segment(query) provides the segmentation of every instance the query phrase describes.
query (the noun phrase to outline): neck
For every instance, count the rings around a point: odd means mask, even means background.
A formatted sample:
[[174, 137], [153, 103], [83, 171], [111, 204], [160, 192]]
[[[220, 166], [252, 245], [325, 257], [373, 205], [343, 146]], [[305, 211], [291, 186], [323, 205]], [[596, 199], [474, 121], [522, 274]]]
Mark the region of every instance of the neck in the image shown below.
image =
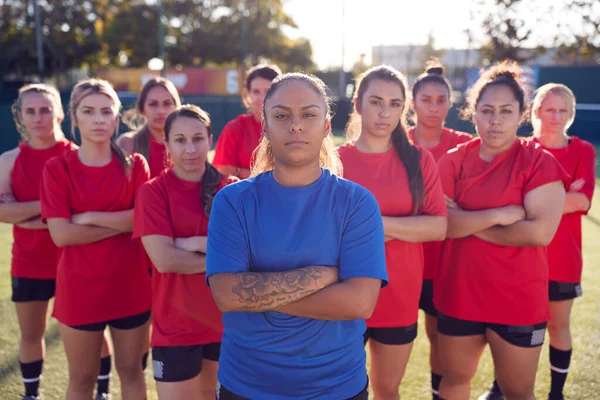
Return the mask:
[[415, 127], [414, 134], [414, 138], [417, 143], [422, 146], [426, 148], [434, 147], [440, 143], [442, 136], [443, 125], [435, 127], [428, 127], [418, 123]]
[[163, 143], [165, 139], [165, 136], [164, 129], [162, 130], [158, 129], [154, 129], [148, 125], [148, 129], [150, 134], [152, 137], [156, 142]]
[[562, 133], [546, 132], [542, 131], [536, 135], [540, 143], [544, 146], [550, 148], [562, 148], [568, 146], [568, 137], [566, 133]]
[[355, 143], [355, 147], [360, 151], [364, 153], [383, 153], [388, 152], [392, 145], [391, 137], [379, 137], [370, 134], [363, 130], [358, 138]]
[[315, 182], [321, 176], [322, 172], [318, 160], [311, 164], [298, 167], [286, 165], [275, 160], [275, 165], [273, 171], [273, 176], [276, 182], [281, 185], [287, 187], [300, 187], [307, 186]]
[[252, 114], [256, 122], [257, 121], [258, 123], [262, 123], [262, 118], [261, 114], [257, 115], [254, 113]]
[[99, 143], [82, 140], [82, 144], [78, 151], [79, 158], [84, 165], [91, 166], [103, 166], [109, 164], [112, 159], [112, 153], [109, 141]]
[[503, 153], [509, 150], [517, 139], [515, 136], [515, 139], [511, 142], [505, 146], [501, 148], [490, 148], [485, 145], [482, 140], [479, 153], [481, 159], [485, 161], [490, 162], [498, 155]]
[[173, 166], [173, 171], [176, 176], [180, 179], [185, 181], [194, 182], [199, 182], [203, 179], [206, 169], [205, 163], [204, 165], [203, 163], [201, 168], [193, 171], [185, 171], [185, 169], [181, 168], [176, 165]]
[[28, 145], [32, 148], [41, 150], [50, 148], [57, 144], [57, 140], [54, 134], [42, 137], [32, 137], [27, 141]]

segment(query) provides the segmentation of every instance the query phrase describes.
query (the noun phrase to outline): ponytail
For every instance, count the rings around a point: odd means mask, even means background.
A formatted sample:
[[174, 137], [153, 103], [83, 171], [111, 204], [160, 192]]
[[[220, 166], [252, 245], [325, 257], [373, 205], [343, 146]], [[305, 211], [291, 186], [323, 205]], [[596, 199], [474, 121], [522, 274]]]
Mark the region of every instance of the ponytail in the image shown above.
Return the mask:
[[399, 158], [405, 167], [409, 183], [409, 186], [413, 202], [413, 216], [418, 214], [425, 195], [424, 180], [420, 163], [421, 153], [420, 149], [411, 142], [401, 122], [397, 127], [393, 130], [391, 139], [394, 147]]
[[219, 184], [224, 176], [212, 165], [208, 162], [205, 162], [205, 171], [202, 179], [201, 190], [201, 200], [204, 207], [204, 211], [207, 218], [209, 218], [212, 206], [212, 203], [219, 186]]
[[150, 132], [148, 127], [146, 123], [145, 125], [132, 135], [133, 143], [133, 152], [138, 153], [144, 156], [150, 164], [150, 139], [151, 141]]

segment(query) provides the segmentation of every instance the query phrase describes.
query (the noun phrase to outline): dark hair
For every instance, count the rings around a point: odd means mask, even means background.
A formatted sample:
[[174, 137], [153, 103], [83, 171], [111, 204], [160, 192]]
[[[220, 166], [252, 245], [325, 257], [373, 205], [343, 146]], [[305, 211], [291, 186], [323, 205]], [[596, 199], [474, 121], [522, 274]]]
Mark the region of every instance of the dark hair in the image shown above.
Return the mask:
[[119, 122], [118, 116], [121, 108], [121, 103], [116, 92], [110, 83], [105, 80], [91, 78], [80, 82], [76, 84], [71, 93], [69, 105], [70, 118], [73, 122], [71, 129], [71, 133], [74, 138], [75, 134], [75, 128], [77, 123], [76, 112], [82, 100], [89, 95], [94, 94], [101, 94], [107, 96], [114, 102], [117, 119], [115, 133], [110, 140], [110, 148], [112, 153], [117, 157], [125, 172], [126, 176], [131, 177], [132, 157], [125, 154], [115, 142], [114, 138], [118, 132]]
[[123, 115], [123, 119], [124, 123], [136, 132], [133, 136], [133, 151], [141, 154], [150, 162], [150, 156], [149, 146], [150, 140], [150, 132], [147, 124], [143, 116], [144, 106], [148, 95], [151, 90], [157, 87], [161, 87], [168, 91], [177, 107], [181, 106], [181, 102], [179, 94], [174, 84], [170, 81], [161, 77], [154, 77], [145, 83], [140, 92], [134, 108], [126, 111]]
[[438, 59], [434, 57], [427, 61], [425, 65], [425, 72], [419, 75], [413, 86], [412, 91], [412, 98], [415, 99], [417, 94], [421, 87], [429, 83], [435, 83], [446, 87], [448, 91], [448, 95], [449, 101], [452, 92], [452, 88], [450, 83], [444, 75], [445, 70], [443, 65]]
[[481, 72], [481, 76], [471, 88], [467, 90], [466, 102], [461, 111], [461, 117], [466, 120], [470, 120], [476, 112], [476, 108], [484, 93], [489, 87], [496, 85], [501, 85], [510, 89], [519, 103], [519, 110], [522, 114], [521, 123], [525, 121], [527, 117], [526, 111], [528, 107], [525, 90], [520, 82], [522, 71], [517, 62], [505, 60], [492, 66], [490, 69]]
[[[266, 105], [269, 98], [282, 86], [289, 82], [297, 81], [305, 84], [319, 95], [325, 104], [326, 108], [326, 118], [331, 119], [331, 100], [327, 93], [327, 87], [323, 81], [314, 75], [299, 73], [288, 73], [277, 77], [272, 82], [265, 95], [263, 106], [263, 123], [265, 127], [267, 126], [266, 109]], [[251, 175], [255, 176], [259, 174], [274, 169], [274, 157], [269, 140], [263, 135], [260, 143], [254, 152], [254, 162], [251, 168]], [[320, 153], [320, 163], [321, 167], [329, 170], [333, 173], [337, 174], [341, 174], [341, 165], [337, 151], [334, 144], [331, 131], [322, 142]]]
[[[206, 128], [208, 133], [208, 137], [212, 137], [212, 127], [210, 117], [208, 113], [197, 106], [189, 104], [185, 104], [170, 113], [165, 122], [165, 140], [168, 142], [172, 125], [177, 118], [191, 118], [200, 121]], [[200, 197], [204, 207], [205, 216], [209, 217], [211, 212], [212, 204], [215, 195], [223, 176], [216, 168], [207, 161], [205, 163], [205, 170], [202, 181]]]
[[249, 94], [251, 89], [251, 82], [257, 78], [261, 78], [272, 81], [283, 73], [278, 66], [273, 64], [260, 64], [251, 68], [246, 72], [246, 76], [243, 93], [242, 94], [242, 99], [246, 107], [249, 108], [250, 106]]
[[[413, 214], [417, 214], [423, 201], [425, 191], [424, 184], [424, 180], [420, 164], [421, 151], [413, 143], [406, 131], [406, 120], [407, 101], [406, 90], [407, 86], [406, 79], [400, 72], [389, 66], [380, 65], [372, 68], [360, 75], [357, 79], [354, 97], [356, 103], [360, 106], [362, 102], [364, 95], [372, 81], [379, 80], [394, 83], [400, 87], [404, 97], [402, 106], [403, 110], [401, 119], [392, 132], [391, 140], [394, 147], [399, 158], [405, 167], [407, 172], [413, 203]], [[360, 115], [355, 108], [352, 113], [346, 129], [346, 135], [349, 140], [355, 140], [360, 134]]]

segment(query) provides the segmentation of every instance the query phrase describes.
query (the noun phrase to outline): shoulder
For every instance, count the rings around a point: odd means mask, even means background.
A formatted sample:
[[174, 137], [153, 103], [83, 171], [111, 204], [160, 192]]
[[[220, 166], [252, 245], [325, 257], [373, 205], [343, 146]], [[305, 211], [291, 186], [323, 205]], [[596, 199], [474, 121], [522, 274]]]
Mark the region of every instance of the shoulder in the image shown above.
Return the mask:
[[596, 150], [594, 146], [589, 142], [580, 138], [575, 136], [571, 136], [571, 145], [575, 147], [577, 151], [585, 154], [596, 156]]
[[155, 177], [145, 182], [141, 185], [138, 197], [144, 199], [144, 200], [162, 198], [166, 195], [166, 173], [164, 170], [162, 173]]
[[444, 128], [447, 133], [447, 134], [451, 135], [456, 143], [462, 143], [470, 141], [474, 137], [469, 133], [448, 128]]
[[339, 146], [337, 149], [340, 158], [345, 157], [347, 157], [351, 155], [355, 148], [353, 143], [346, 143], [346, 144]]
[[138, 153], [133, 153], [129, 156], [131, 159], [133, 168], [148, 168], [148, 164], [146, 158], [142, 155]]
[[247, 114], [243, 114], [230, 121], [224, 126], [223, 131], [223, 132], [227, 132], [232, 133], [240, 131], [244, 126], [247, 122], [247, 118], [248, 116]]
[[7, 151], [1, 154], [0, 155], [0, 169], [3, 170], [11, 170], [13, 167], [17, 158], [21, 151], [20, 146], [15, 148]]
[[219, 182], [218, 186], [218, 190], [220, 190], [229, 185], [233, 183], [239, 182], [241, 180], [237, 177], [232, 175], [226, 175], [228, 176], [223, 176]]
[[63, 154], [52, 158], [48, 160], [45, 164], [44, 169], [47, 173], [52, 173], [53, 175], [66, 173], [68, 168], [68, 164], [74, 160], [73, 157], [77, 157], [77, 147], [72, 149], [66, 149]]
[[[222, 178], [226, 180], [232, 180], [222, 187], [215, 196], [213, 204], [223, 202], [228, 203], [235, 208], [245, 193], [251, 192], [255, 190], [260, 181], [261, 175], [243, 180], [234, 180], [229, 177]], [[220, 184], [220, 185], [225, 183], [223, 179]]]
[[116, 144], [124, 150], [128, 152], [133, 152], [134, 148], [134, 138], [137, 133], [137, 131], [132, 131], [120, 135], [116, 140]]

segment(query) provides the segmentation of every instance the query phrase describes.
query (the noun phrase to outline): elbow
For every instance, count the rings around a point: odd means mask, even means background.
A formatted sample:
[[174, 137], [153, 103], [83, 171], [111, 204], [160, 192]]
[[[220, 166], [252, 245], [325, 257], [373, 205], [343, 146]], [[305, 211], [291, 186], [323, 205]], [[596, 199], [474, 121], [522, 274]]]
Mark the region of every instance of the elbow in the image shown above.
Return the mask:
[[358, 311], [356, 316], [354, 317], [357, 319], [362, 319], [366, 320], [370, 318], [373, 314], [375, 309], [376, 302], [374, 304], [366, 306], [364, 306], [357, 310]]
[[532, 239], [531, 245], [534, 246], [548, 246], [551, 242], [554, 236], [555, 232], [551, 234], [545, 233], [541, 233], [533, 236]]
[[49, 229], [51, 238], [54, 243], [58, 248], [62, 248], [67, 246], [70, 244], [67, 239], [65, 235], [57, 232], [53, 232], [53, 229]]
[[437, 222], [436, 220], [435, 228], [432, 233], [433, 233], [431, 241], [443, 241], [446, 237], [448, 229], [448, 219], [445, 217], [440, 217], [437, 217]]
[[229, 312], [233, 312], [237, 310], [233, 309], [229, 303], [219, 296], [218, 291], [211, 287], [211, 291], [216, 305], [220, 312], [224, 313]]

